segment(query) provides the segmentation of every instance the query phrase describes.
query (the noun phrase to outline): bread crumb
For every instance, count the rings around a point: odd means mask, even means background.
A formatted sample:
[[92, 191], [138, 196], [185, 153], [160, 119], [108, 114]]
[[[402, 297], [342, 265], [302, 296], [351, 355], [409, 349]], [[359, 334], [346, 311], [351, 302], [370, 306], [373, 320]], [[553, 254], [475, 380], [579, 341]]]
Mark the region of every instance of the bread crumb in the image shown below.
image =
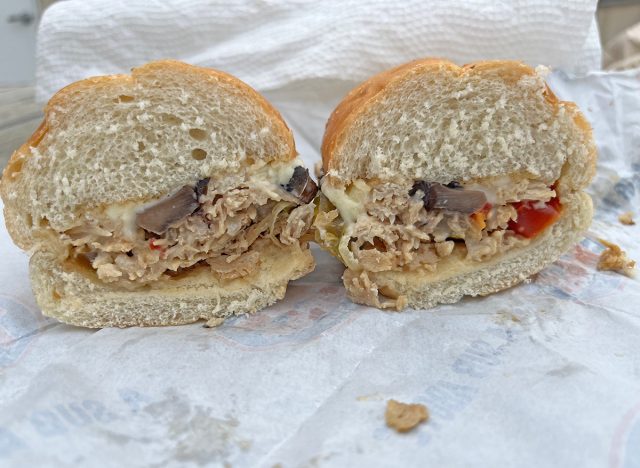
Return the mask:
[[208, 320], [204, 326], [206, 328], [214, 328], [219, 326], [223, 324], [225, 320], [225, 318], [215, 317], [209, 320]]
[[619, 222], [625, 225], [635, 225], [635, 222], [633, 218], [633, 212], [629, 211], [624, 213], [620, 214], [618, 218]]
[[612, 271], [632, 277], [636, 262], [628, 258], [623, 250], [617, 245], [602, 239], [598, 239], [600, 243], [604, 245], [606, 248], [601, 254], [597, 266], [598, 270]]
[[387, 402], [385, 414], [385, 419], [387, 426], [394, 429], [398, 432], [406, 432], [411, 430], [421, 423], [428, 420], [429, 414], [426, 406], [419, 404], [406, 404], [392, 399]]

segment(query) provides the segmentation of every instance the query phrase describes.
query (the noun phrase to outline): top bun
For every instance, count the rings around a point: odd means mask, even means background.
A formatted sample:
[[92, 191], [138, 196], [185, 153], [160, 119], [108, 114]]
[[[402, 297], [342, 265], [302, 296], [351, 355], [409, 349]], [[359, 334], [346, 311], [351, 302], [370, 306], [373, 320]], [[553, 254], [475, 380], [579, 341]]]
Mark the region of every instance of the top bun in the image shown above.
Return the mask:
[[333, 178], [345, 182], [355, 179], [397, 180], [420, 179], [443, 183], [511, 174], [540, 179], [551, 184], [561, 178], [559, 190], [580, 190], [588, 184], [595, 171], [596, 150], [589, 125], [573, 103], [559, 101], [536, 71], [520, 62], [510, 61], [488, 61], [459, 66], [442, 59], [425, 59], [414, 61], [374, 76], [350, 92], [334, 111], [328, 122], [322, 146], [324, 171]]
[[271, 162], [293, 160], [296, 154], [293, 137], [279, 113], [259, 94], [248, 85], [228, 74], [175, 61], [156, 61], [134, 69], [131, 75], [117, 75], [91, 78], [71, 84], [57, 93], [46, 106], [44, 121], [29, 140], [14, 153], [3, 174], [1, 190], [8, 230], [16, 243], [24, 249], [32, 248], [36, 235], [51, 228], [61, 232], [69, 227], [80, 210], [131, 200], [149, 200], [206, 177], [237, 173], [239, 169]]

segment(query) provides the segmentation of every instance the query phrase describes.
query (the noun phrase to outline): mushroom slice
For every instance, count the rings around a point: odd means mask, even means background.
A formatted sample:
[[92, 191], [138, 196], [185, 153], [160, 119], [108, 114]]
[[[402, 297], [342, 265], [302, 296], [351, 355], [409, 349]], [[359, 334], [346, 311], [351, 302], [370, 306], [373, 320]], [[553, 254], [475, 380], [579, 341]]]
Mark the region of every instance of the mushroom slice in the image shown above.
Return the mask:
[[309, 203], [314, 199], [318, 189], [317, 185], [310, 176], [308, 169], [298, 165], [294, 170], [293, 175], [285, 187], [285, 189], [297, 198], [301, 202], [305, 204]]
[[[457, 184], [451, 183], [446, 186], [435, 182], [417, 181], [409, 192], [409, 196], [413, 196], [419, 191], [424, 192], [423, 201], [424, 205], [427, 210], [436, 209], [466, 213], [473, 213], [481, 209], [488, 202], [484, 192], [476, 190], [466, 190]], [[449, 188], [452, 186], [457, 188]]]
[[137, 214], [136, 218], [136, 222], [138, 226], [148, 231], [158, 235], [164, 234], [170, 226], [183, 219], [193, 213], [199, 206], [199, 204], [193, 186], [183, 186], [180, 190], [161, 200], [145, 207], [145, 209]]
[[208, 191], [208, 186], [210, 179], [211, 178], [206, 178], [199, 180], [196, 184], [195, 189], [196, 199], [199, 200], [200, 196], [203, 195], [207, 195]]

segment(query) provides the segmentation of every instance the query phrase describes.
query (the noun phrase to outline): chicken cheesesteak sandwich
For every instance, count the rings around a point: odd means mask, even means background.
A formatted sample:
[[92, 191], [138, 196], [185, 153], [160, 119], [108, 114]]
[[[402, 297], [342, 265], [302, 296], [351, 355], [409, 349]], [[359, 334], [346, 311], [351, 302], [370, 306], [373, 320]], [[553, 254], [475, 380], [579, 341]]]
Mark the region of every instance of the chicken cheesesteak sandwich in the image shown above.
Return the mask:
[[350, 297], [356, 302], [383, 308], [428, 308], [440, 303], [454, 303], [466, 295], [484, 295], [510, 287], [544, 268], [580, 239], [592, 218], [591, 198], [583, 191], [595, 173], [596, 152], [590, 127], [574, 104], [557, 100], [539, 73], [519, 62], [500, 61], [482, 62], [459, 67], [443, 59], [418, 60], [375, 76], [350, 92], [334, 111], [327, 124], [322, 147], [323, 171], [318, 213], [314, 223], [317, 241], [346, 265], [343, 281]]
[[45, 314], [71, 324], [90, 327], [183, 324], [201, 319], [215, 320], [234, 314], [253, 312], [283, 297], [288, 282], [311, 271], [315, 265], [308, 246], [317, 187], [297, 157], [292, 134], [279, 114], [261, 95], [239, 80], [225, 73], [172, 61], [158, 61], [134, 69], [132, 74], [92, 78], [75, 83], [58, 92], [46, 106], [44, 122], [27, 143], [17, 150], [3, 174], [2, 190], [7, 228], [17, 245], [31, 252], [30, 275], [36, 299]]

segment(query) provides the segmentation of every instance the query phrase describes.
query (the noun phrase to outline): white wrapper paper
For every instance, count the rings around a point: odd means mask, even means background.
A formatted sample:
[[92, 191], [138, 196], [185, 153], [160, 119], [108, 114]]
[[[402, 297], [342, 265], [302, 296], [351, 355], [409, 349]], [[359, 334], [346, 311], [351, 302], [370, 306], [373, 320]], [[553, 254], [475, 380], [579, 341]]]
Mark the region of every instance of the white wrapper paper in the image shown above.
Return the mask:
[[[623, 226], [616, 220], [620, 212], [638, 209], [640, 184], [640, 80], [638, 72], [594, 73], [576, 80], [557, 73], [549, 79], [561, 98], [577, 100], [594, 127], [600, 153], [598, 176], [592, 187], [597, 215], [587, 239], [529, 282], [500, 293], [426, 311], [384, 312], [350, 303], [343, 292], [340, 263], [316, 249], [317, 271], [291, 285], [284, 301], [252, 316], [234, 318], [215, 329], [204, 329], [201, 323], [181, 327], [86, 330], [63, 325], [40, 315], [31, 293], [27, 273], [28, 258], [11, 243], [3, 225], [0, 236], [0, 466], [368, 466], [594, 466], [631, 467], [640, 464], [640, 292], [638, 280], [594, 269], [602, 247], [594, 240], [601, 236], [622, 246], [632, 258], [640, 259], [639, 226]], [[316, 161], [325, 119], [337, 100], [354, 83], [318, 82], [267, 94], [292, 125], [300, 151], [308, 165]], [[384, 426], [385, 403], [389, 399], [426, 404], [431, 420], [409, 433], [400, 435]]]

